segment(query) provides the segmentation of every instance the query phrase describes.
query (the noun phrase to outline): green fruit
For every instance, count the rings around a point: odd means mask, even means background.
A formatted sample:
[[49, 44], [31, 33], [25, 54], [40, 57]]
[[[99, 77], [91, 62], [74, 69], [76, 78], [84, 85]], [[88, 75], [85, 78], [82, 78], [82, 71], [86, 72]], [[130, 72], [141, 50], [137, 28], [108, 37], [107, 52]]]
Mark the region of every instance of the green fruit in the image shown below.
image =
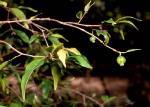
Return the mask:
[[124, 66], [124, 65], [126, 62], [126, 58], [123, 56], [119, 55], [117, 58], [117, 62], [120, 66]]

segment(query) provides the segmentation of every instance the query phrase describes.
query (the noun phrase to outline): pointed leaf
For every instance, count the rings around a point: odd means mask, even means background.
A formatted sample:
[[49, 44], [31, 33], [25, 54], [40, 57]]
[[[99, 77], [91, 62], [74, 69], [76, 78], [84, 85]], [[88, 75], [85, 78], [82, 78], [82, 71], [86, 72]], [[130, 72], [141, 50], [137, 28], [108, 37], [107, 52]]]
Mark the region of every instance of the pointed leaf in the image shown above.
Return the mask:
[[143, 20], [130, 16], [125, 16], [123, 17], [122, 17], [116, 20], [116, 23], [119, 21], [127, 19], [133, 19], [138, 21], [142, 21]]
[[71, 58], [75, 59], [75, 62], [83, 67], [87, 68], [92, 69], [92, 67], [86, 57], [82, 55], [77, 55], [75, 56], [71, 56]]
[[[18, 8], [10, 8], [10, 12], [20, 20], [26, 20], [26, 16], [23, 11]], [[26, 28], [30, 28], [29, 27], [27, 22], [23, 22], [23, 23]]]
[[81, 19], [83, 17], [83, 13], [84, 12], [80, 11], [76, 13], [76, 18]]
[[108, 32], [107, 30], [96, 30], [96, 34], [97, 36], [104, 35], [108, 35], [109, 39], [111, 36]]
[[49, 37], [59, 38], [57, 39], [62, 39], [68, 42], [68, 40], [60, 34], [56, 33], [54, 34], [53, 34]]
[[16, 34], [16, 35], [20, 37], [22, 41], [26, 42], [24, 43], [29, 43], [30, 40], [29, 39], [28, 35], [24, 32], [20, 30], [14, 29], [14, 31]]
[[60, 39], [62, 39], [68, 42], [68, 40], [61, 35], [56, 33], [51, 35], [48, 37], [48, 40], [52, 42], [53, 44], [57, 45], [61, 43], [59, 40]]
[[4, 92], [8, 91], [5, 89], [8, 87], [9, 83], [7, 78], [3, 78], [3, 80], [2, 78], [0, 82], [1, 82], [2, 91]]
[[38, 11], [30, 7], [22, 6], [17, 7], [20, 9], [24, 9], [29, 10], [36, 13]]
[[33, 42], [38, 40], [39, 39], [39, 35], [32, 35], [29, 41], [30, 44], [33, 43]]
[[110, 35], [106, 30], [96, 30], [96, 32], [97, 36], [98, 36], [102, 35], [104, 38], [104, 43], [107, 44], [108, 44], [111, 36]]
[[24, 101], [25, 101], [25, 97], [26, 89], [27, 84], [30, 78], [32, 73], [33, 73], [34, 70], [38, 68], [44, 64], [44, 58], [40, 58], [42, 59], [35, 59], [28, 64], [25, 69], [24, 75], [22, 76], [21, 85], [21, 89], [23, 100]]
[[141, 50], [143, 49], [130, 49], [125, 52], [129, 53], [127, 52], [132, 52]]
[[101, 33], [104, 31], [100, 30], [96, 30], [96, 35], [99, 36], [104, 33]]
[[77, 55], [81, 55], [81, 53], [75, 48], [66, 48], [66, 50], [73, 53]]
[[108, 44], [110, 39], [108, 35], [103, 35], [105, 40], [104, 41], [105, 44], [107, 45]]
[[122, 40], [125, 40], [124, 34], [122, 29], [120, 30], [119, 30]]
[[112, 24], [113, 27], [116, 23], [112, 18], [111, 18], [107, 20], [102, 22], [103, 23], [107, 23]]
[[43, 80], [40, 86], [41, 86], [42, 94], [43, 98], [46, 99], [47, 99], [50, 93], [53, 89], [52, 84], [53, 86], [53, 82], [51, 80], [47, 79], [43, 79]]
[[128, 24], [135, 28], [135, 29], [139, 30], [135, 25], [134, 23], [128, 20], [121, 20], [123, 21], [118, 21], [117, 24], [121, 23]]
[[59, 59], [62, 63], [65, 68], [66, 68], [66, 57], [68, 52], [64, 49], [61, 49], [57, 51], [57, 54]]
[[58, 66], [56, 65], [52, 65], [51, 67], [52, 77], [53, 75], [54, 86], [54, 90], [56, 90], [59, 82], [60, 80], [60, 76], [61, 78], [60, 72], [58, 70]]
[[9, 61], [6, 61], [0, 64], [0, 70], [1, 70], [6, 66], [8, 65]]
[[52, 37], [48, 37], [48, 39], [53, 45], [57, 45], [61, 44], [61, 43], [58, 38]]
[[26, 19], [26, 16], [23, 11], [17, 8], [10, 8], [11, 13], [17, 17], [18, 19], [22, 20]]
[[91, 6], [90, 3], [91, 5], [91, 0], [85, 5], [84, 10], [85, 13], [88, 12]]

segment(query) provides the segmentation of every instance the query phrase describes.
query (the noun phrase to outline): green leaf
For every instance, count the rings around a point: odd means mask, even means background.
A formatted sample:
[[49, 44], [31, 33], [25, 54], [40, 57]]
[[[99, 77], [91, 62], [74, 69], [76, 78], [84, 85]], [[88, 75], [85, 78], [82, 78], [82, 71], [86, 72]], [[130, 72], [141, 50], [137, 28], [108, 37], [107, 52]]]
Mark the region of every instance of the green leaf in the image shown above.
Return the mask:
[[32, 35], [29, 41], [30, 44], [34, 42], [35, 41], [39, 40], [39, 35]]
[[17, 7], [20, 9], [24, 9], [37, 13], [35, 12], [39, 12], [38, 11], [30, 7], [22, 6]]
[[81, 19], [83, 16], [83, 12], [82, 11], [78, 11], [76, 14], [76, 18]]
[[52, 88], [53, 82], [51, 80], [47, 79], [43, 79], [43, 80], [40, 86], [41, 86], [42, 91], [42, 95], [44, 99], [47, 99], [51, 91], [52, 91], [53, 87]]
[[59, 59], [62, 63], [65, 68], [66, 68], [66, 57], [68, 52], [63, 48], [63, 49], [58, 50], [57, 53]]
[[67, 51], [71, 52], [76, 55], [81, 55], [81, 53], [75, 48], [66, 48]]
[[58, 70], [58, 66], [54, 64], [51, 66], [51, 72], [53, 77], [54, 85], [54, 90], [56, 90], [59, 82], [60, 80], [60, 76], [61, 78], [60, 72]]
[[109, 35], [107, 36], [111, 37], [107, 31], [105, 30], [96, 30], [96, 34], [97, 36], [104, 35]]
[[7, 78], [3, 78], [3, 80], [2, 78], [0, 82], [2, 89], [3, 92], [7, 92], [7, 90], [6, 90], [9, 84], [8, 79]]
[[71, 56], [69, 57], [75, 59], [75, 62], [83, 67], [87, 68], [92, 69], [92, 67], [86, 57], [82, 55], [74, 55], [76, 56]]
[[6, 66], [8, 65], [9, 61], [6, 61], [0, 64], [0, 70], [1, 70]]
[[0, 1], [0, 6], [7, 7], [7, 2], [3, 1]]
[[24, 32], [20, 30], [14, 29], [14, 31], [16, 34], [16, 35], [20, 37], [22, 41], [26, 42], [24, 43], [29, 43], [30, 40], [29, 39], [28, 35]]
[[126, 51], [127, 53], [136, 51], [143, 50], [141, 49], [130, 49]]
[[[20, 20], [26, 20], [26, 16], [23, 11], [18, 8], [10, 8], [10, 12]], [[29, 27], [27, 22], [23, 22], [23, 23], [26, 28], [30, 28]]]
[[102, 31], [103, 30], [96, 30], [96, 35], [99, 36], [102, 34], [103, 34]]
[[20, 103], [12, 103], [11, 102], [10, 107], [22, 107], [22, 104]]
[[96, 42], [96, 38], [92, 36], [92, 37], [89, 38], [89, 40], [93, 43], [95, 43]]
[[135, 25], [134, 23], [128, 20], [121, 20], [123, 21], [118, 21], [117, 24], [121, 23], [128, 24], [135, 28], [135, 29], [139, 30]]
[[6, 107], [8, 106], [4, 106], [0, 105], [0, 107]]
[[10, 8], [11, 13], [17, 17], [17, 18], [21, 20], [25, 20], [26, 18], [26, 16], [23, 11], [18, 8]]
[[107, 23], [112, 24], [113, 27], [116, 23], [112, 18], [111, 18], [107, 20], [102, 22], [103, 23]]
[[90, 3], [91, 5], [91, 0], [85, 5], [84, 10], [84, 11], [86, 14], [89, 10], [91, 6]]
[[1, 70], [6, 66], [10, 63], [9, 62], [13, 61], [15, 59], [21, 55], [18, 55], [16, 56], [11, 59], [9, 59], [9, 60], [4, 62], [0, 64], [0, 70]]
[[104, 41], [105, 44], [107, 45], [108, 44], [110, 39], [108, 35], [107, 33], [107, 35], [103, 35], [105, 40]]
[[125, 16], [123, 17], [122, 17], [116, 20], [116, 23], [119, 21], [127, 19], [133, 19], [139, 21], [143, 21], [139, 19], [131, 16]]
[[104, 95], [102, 97], [101, 95], [101, 99], [105, 102], [103, 103], [106, 103], [116, 98], [116, 96], [112, 96]]
[[21, 82], [21, 89], [23, 100], [24, 101], [25, 101], [25, 97], [26, 89], [27, 84], [30, 78], [32, 73], [33, 73], [34, 70], [38, 68], [44, 64], [44, 58], [40, 58], [42, 59], [35, 59], [33, 60], [26, 66], [24, 74], [22, 77]]
[[53, 34], [49, 37], [59, 38], [57, 39], [62, 39], [68, 42], [68, 40], [60, 34], [56, 33], [54, 34]]
[[106, 30], [96, 30], [96, 32], [97, 36], [98, 36], [102, 35], [104, 38], [104, 43], [107, 44], [108, 44], [111, 36], [110, 35]]
[[57, 45], [61, 43], [59, 40], [60, 39], [62, 39], [66, 41], [67, 42], [69, 41], [61, 35], [57, 33], [54, 34], [50, 35], [48, 38], [48, 40], [52, 42], [53, 44]]
[[120, 30], [119, 30], [122, 40], [125, 40], [124, 34], [122, 29]]

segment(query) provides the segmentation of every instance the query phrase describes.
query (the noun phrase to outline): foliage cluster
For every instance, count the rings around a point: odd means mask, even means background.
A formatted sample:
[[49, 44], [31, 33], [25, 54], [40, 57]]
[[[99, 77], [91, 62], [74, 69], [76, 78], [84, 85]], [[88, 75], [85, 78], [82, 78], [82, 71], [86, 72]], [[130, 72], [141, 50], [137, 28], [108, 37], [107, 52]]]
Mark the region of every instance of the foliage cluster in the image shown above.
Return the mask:
[[[38, 11], [30, 7], [21, 6], [12, 2], [8, 0], [0, 0], [0, 9], [4, 11], [7, 15], [7, 19], [4, 19], [4, 21], [0, 21], [0, 30], [1, 28], [0, 38], [0, 91], [1, 89], [0, 96], [5, 99], [0, 99], [0, 104], [6, 106], [10, 105], [10, 107], [34, 106], [36, 107], [41, 105], [46, 107], [54, 104], [53, 96], [55, 92], [59, 86], [58, 84], [65, 72], [69, 72], [69, 69], [79, 69], [82, 67], [89, 69], [92, 69], [92, 67], [87, 59], [79, 50], [74, 47], [65, 47], [64, 43], [69, 41], [61, 34], [57, 33], [57, 28], [50, 29], [41, 24], [44, 22], [48, 23], [53, 22], [79, 30], [83, 32], [89, 36], [89, 40], [93, 43], [100, 43], [107, 48], [117, 53], [118, 53], [117, 62], [121, 67], [126, 63], [126, 58], [122, 55], [134, 51], [141, 50], [139, 49], [130, 49], [123, 52], [113, 48], [114, 47], [109, 46], [109, 42], [112, 37], [108, 30], [103, 29], [103, 26], [106, 25], [113, 27], [123, 40], [125, 39], [123, 30], [124, 30], [125, 25], [129, 25], [134, 28], [139, 30], [131, 20], [142, 21], [138, 19], [130, 16], [121, 17], [117, 19], [112, 19], [106, 20], [99, 24], [95, 25], [83, 24], [81, 23], [91, 7], [96, 3], [92, 1], [89, 1], [82, 10], [77, 13], [76, 16], [79, 20], [78, 22], [63, 22], [59, 20], [50, 18], [42, 18], [37, 16], [28, 16], [27, 11], [36, 12]], [[90, 27], [91, 31], [85, 30]]]

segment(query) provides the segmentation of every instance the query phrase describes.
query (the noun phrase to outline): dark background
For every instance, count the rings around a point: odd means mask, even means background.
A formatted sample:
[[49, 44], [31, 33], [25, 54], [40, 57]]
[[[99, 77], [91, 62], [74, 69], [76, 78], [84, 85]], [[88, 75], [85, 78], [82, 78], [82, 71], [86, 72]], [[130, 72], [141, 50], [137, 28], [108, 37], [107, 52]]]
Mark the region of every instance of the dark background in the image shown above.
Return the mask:
[[[150, 87], [147, 89], [144, 88], [144, 82], [149, 81], [150, 73], [150, 54], [149, 50], [150, 42], [149, 36], [150, 36], [149, 28], [150, 22], [150, 15], [149, 0], [105, 0], [105, 6], [104, 4], [105, 9], [98, 7], [93, 7], [89, 12], [84, 19], [82, 23], [96, 24], [100, 24], [102, 20], [106, 20], [111, 17], [115, 18], [119, 14], [123, 16], [131, 16], [139, 18], [143, 20], [142, 22], [134, 22], [139, 29], [139, 31], [131, 28], [127, 28], [127, 34], [124, 41], [118, 39], [118, 37], [114, 34], [111, 39], [110, 45], [115, 48], [121, 50], [125, 50], [133, 48], [138, 48], [143, 50], [132, 53], [125, 54], [127, 61], [124, 67], [120, 67], [116, 62], [116, 57], [119, 55], [99, 44], [100, 43], [94, 44], [90, 43], [89, 39], [87, 35], [75, 29], [63, 26], [52, 24], [52, 26], [57, 27], [63, 27], [64, 29], [63, 31], [59, 31], [71, 42], [65, 44], [70, 47], [76, 47], [85, 55], [86, 55], [89, 60], [94, 67], [94, 68], [91, 74], [95, 76], [112, 76], [129, 78], [132, 85], [129, 90], [129, 97], [135, 102], [134, 107], [150, 107], [150, 102], [149, 104], [147, 98], [141, 94], [143, 90], [148, 90], [145, 92], [149, 93]], [[37, 0], [26, 0], [25, 4], [34, 8], [40, 11], [44, 17], [49, 17], [64, 21], [79, 21], [75, 17], [76, 13], [80, 10], [82, 10], [85, 4], [84, 0], [49, 0], [45, 1]], [[85, 72], [77, 72], [74, 74], [81, 75], [85, 75]], [[110, 12], [114, 15], [110, 16], [106, 13]]]
[[[139, 31], [136, 30], [131, 28], [127, 28], [127, 30], [126, 41], [120, 40], [113, 34], [111, 40], [110, 45], [120, 50], [124, 50], [134, 48], [139, 48], [143, 50], [127, 54], [124, 56], [127, 58], [127, 62], [125, 66], [120, 68], [116, 63], [116, 57], [119, 55], [99, 44], [93, 44], [89, 42], [87, 35], [77, 30], [75, 30], [71, 28], [65, 27], [65, 30], [59, 32], [63, 33], [66, 38], [70, 40], [69, 46], [72, 47], [72, 46], [76, 47], [84, 54], [88, 57], [91, 63], [95, 63], [94, 64], [96, 71], [93, 72], [100, 73], [104, 71], [108, 73], [113, 72], [113, 73], [118, 71], [123, 70], [126, 72], [136, 71], [138, 70], [137, 68], [141, 67], [149, 71], [150, 67], [150, 63], [149, 58], [150, 60], [149, 51], [149, 38], [150, 32], [149, 34], [150, 14], [150, 10], [148, 0], [105, 0], [105, 6], [104, 4], [105, 9], [102, 10], [100, 7], [95, 7], [91, 8], [91, 9], [84, 19], [82, 23], [98, 24], [102, 21], [107, 19], [111, 17], [106, 14], [111, 11], [113, 15], [112, 17], [116, 17], [119, 13], [123, 16], [129, 16], [138, 17], [144, 21], [140, 22], [135, 22], [136, 25], [139, 29]], [[49, 17], [64, 21], [77, 21], [76, 16], [75, 18], [76, 13], [80, 10], [83, 10], [83, 8], [85, 4], [84, 0], [54, 0], [48, 1], [34, 0], [26, 0], [25, 3], [28, 6], [30, 6], [40, 11], [44, 17]], [[140, 17], [136, 14], [140, 13]], [[56, 25], [56, 27], [61, 27], [58, 25]], [[129, 68], [129, 70], [125, 69]], [[55, 23], [54, 25], [51, 26], [55, 26]], [[60, 26], [63, 27], [65, 26]], [[130, 69], [133, 68], [135, 69]]]

